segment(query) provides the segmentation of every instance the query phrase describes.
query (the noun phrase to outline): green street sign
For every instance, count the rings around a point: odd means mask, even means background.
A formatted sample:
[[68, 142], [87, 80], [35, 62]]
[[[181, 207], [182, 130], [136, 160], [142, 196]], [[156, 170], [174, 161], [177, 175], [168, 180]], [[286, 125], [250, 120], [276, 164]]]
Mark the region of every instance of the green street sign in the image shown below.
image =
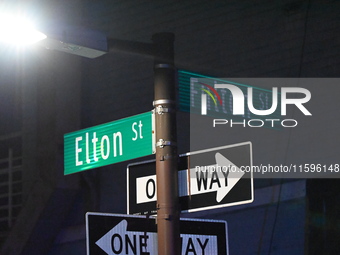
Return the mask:
[[103, 166], [153, 154], [155, 142], [154, 139], [154, 121], [153, 114], [151, 111], [145, 113], [110, 122], [70, 133], [64, 135], [64, 175], [70, 174]]

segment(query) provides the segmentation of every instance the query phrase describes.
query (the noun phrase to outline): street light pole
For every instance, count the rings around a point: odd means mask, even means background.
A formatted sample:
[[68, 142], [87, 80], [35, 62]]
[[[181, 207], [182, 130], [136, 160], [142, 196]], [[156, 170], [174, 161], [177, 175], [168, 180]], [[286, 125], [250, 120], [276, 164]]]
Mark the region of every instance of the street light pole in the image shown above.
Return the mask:
[[109, 51], [118, 50], [140, 54], [154, 56], [154, 96], [156, 141], [156, 171], [157, 193], [157, 219], [158, 255], [180, 255], [179, 208], [178, 190], [177, 143], [176, 120], [176, 85], [174, 59], [174, 35], [171, 33], [157, 33], [152, 36], [152, 44], [111, 39], [108, 40]]
[[156, 171], [157, 193], [157, 217], [158, 255], [180, 255], [179, 209], [178, 189], [177, 146], [176, 117], [176, 101], [175, 78], [174, 55], [174, 35], [171, 33], [157, 33], [152, 36], [153, 43], [147, 43], [127, 41], [107, 38], [102, 34], [95, 31], [89, 31], [70, 28], [63, 29], [55, 29], [51, 36], [42, 41], [41, 45], [47, 48], [65, 52], [85, 57], [92, 58], [98, 57], [111, 51], [119, 50], [127, 52], [148, 55], [154, 57], [154, 94], [156, 145]]
[[155, 114], [156, 136], [156, 168], [157, 190], [157, 223], [158, 245], [158, 255], [180, 255], [179, 210], [178, 189], [177, 152], [176, 112], [175, 68], [174, 65], [174, 35], [170, 33], [159, 33], [152, 36], [154, 44], [154, 98]]

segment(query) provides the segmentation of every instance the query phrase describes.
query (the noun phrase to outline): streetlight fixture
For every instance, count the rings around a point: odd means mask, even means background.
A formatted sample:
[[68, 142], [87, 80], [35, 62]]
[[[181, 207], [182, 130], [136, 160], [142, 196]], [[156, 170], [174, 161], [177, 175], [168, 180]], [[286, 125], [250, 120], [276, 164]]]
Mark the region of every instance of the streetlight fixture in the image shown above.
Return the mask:
[[39, 44], [48, 49], [61, 51], [84, 57], [95, 58], [112, 51], [117, 50], [152, 56], [154, 59], [154, 98], [156, 135], [156, 155], [157, 203], [157, 217], [158, 251], [158, 255], [180, 255], [179, 210], [178, 196], [177, 147], [176, 120], [175, 66], [174, 65], [174, 35], [170, 33], [159, 33], [152, 36], [152, 43], [133, 42], [109, 38], [99, 32], [86, 30], [79, 28], [69, 27], [65, 28], [51, 27], [47, 36], [34, 29], [27, 21], [23, 20], [19, 23], [13, 20], [13, 28], [18, 29], [22, 34], [18, 34], [8, 27], [5, 27], [6, 22], [0, 21], [0, 33], [4, 33], [0, 38], [6, 41], [12, 42], [16, 40], [24, 42], [23, 36], [28, 36], [28, 42], [32, 43], [40, 40]]
[[108, 39], [104, 34], [97, 31], [90, 30], [84, 29], [80, 27], [71, 26], [51, 25], [47, 25], [41, 29], [48, 31], [47, 38], [39, 42], [39, 46], [40, 45], [50, 50], [55, 50], [64, 52], [88, 58], [96, 58], [101, 56], [109, 52]]

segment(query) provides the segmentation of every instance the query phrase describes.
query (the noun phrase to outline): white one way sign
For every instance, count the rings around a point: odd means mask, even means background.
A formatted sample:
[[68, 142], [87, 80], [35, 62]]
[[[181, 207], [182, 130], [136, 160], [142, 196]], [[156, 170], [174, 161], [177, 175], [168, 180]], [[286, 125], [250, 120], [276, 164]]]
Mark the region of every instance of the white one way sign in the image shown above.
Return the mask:
[[[87, 237], [87, 255], [94, 255], [105, 254], [110, 255], [121, 254], [152, 255], [157, 255], [157, 235], [156, 231], [155, 218], [147, 218], [143, 216], [120, 215], [116, 214], [87, 213], [86, 217]], [[181, 250], [181, 254], [186, 255], [192, 254], [203, 255], [219, 255], [228, 254], [227, 237], [227, 227], [225, 221], [186, 219], [181, 219], [180, 224]]]
[[[178, 176], [180, 185], [180, 192], [179, 196], [185, 196], [201, 194], [209, 192], [216, 192], [216, 202], [221, 202], [222, 200], [242, 177], [245, 173], [241, 170], [229, 160], [219, 153], [216, 153], [216, 164], [210, 165], [203, 168], [191, 168], [189, 174], [187, 170], [182, 170], [178, 172]], [[157, 200], [156, 189], [156, 175], [149, 175], [151, 176], [140, 177], [136, 179], [137, 191], [146, 191], [144, 192], [137, 192], [137, 204], [149, 202]], [[223, 170], [221, 167], [219, 171], [217, 166], [231, 166], [232, 171]], [[189, 183], [188, 179], [191, 175], [194, 180]], [[208, 171], [212, 169], [214, 171]]]
[[[253, 181], [251, 171], [243, 171], [244, 167], [252, 165], [252, 159], [251, 142], [237, 144], [220, 147], [211, 149], [187, 153], [180, 158], [178, 176], [180, 203], [182, 212], [189, 212], [222, 207], [253, 202]], [[155, 166], [154, 160], [141, 163], [128, 165], [128, 214], [154, 214], [157, 200]]]

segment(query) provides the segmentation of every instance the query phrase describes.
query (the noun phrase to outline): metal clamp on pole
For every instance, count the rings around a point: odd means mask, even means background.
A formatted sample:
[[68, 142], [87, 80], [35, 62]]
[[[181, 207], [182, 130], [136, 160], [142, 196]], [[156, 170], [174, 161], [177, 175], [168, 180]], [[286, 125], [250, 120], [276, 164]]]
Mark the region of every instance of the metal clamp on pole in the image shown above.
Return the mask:
[[166, 146], [176, 146], [177, 144], [177, 143], [169, 141], [166, 141], [162, 139], [161, 140], [160, 138], [158, 142], [156, 142], [156, 146], [162, 148], [164, 148]]
[[161, 105], [159, 105], [155, 107], [155, 112], [160, 115], [164, 114], [165, 113], [174, 112], [174, 109], [172, 108], [165, 107]]
[[176, 103], [175, 101], [171, 100], [164, 99], [160, 99], [153, 102], [153, 106], [155, 107], [155, 112], [160, 115], [164, 114], [165, 113], [173, 112], [176, 110], [172, 107], [166, 107], [163, 105], [175, 105]]
[[175, 105], [176, 103], [175, 101], [167, 99], [160, 99], [153, 101], [153, 106], [155, 107], [161, 105], [168, 104]]

